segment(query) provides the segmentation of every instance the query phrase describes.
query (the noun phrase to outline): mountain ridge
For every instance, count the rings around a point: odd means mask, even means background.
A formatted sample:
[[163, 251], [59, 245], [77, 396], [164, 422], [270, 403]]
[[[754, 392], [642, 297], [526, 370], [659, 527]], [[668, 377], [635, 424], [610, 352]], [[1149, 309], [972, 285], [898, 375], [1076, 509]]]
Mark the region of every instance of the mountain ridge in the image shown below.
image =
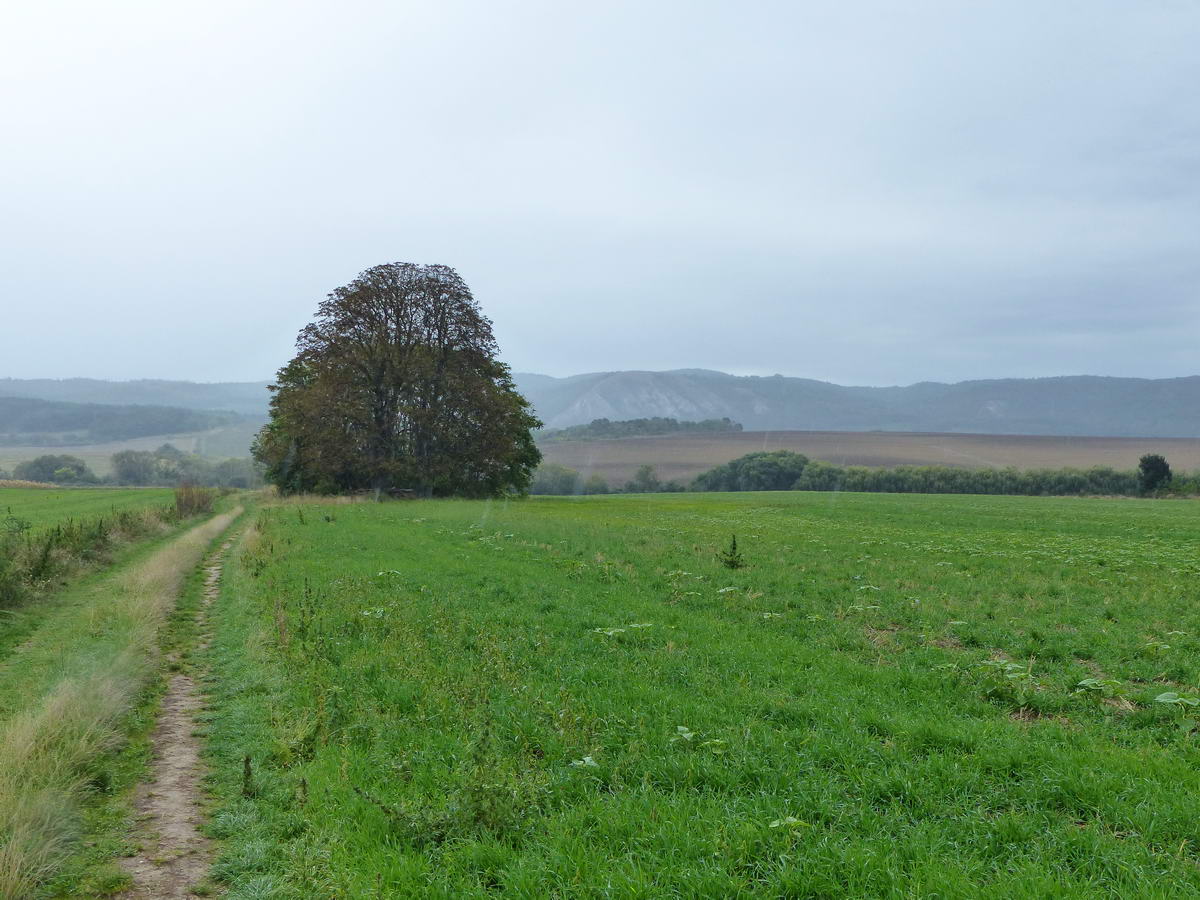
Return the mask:
[[18, 397], [61, 402], [118, 405], [166, 406], [209, 411], [230, 411], [253, 417], [266, 417], [269, 395], [266, 389], [269, 382], [217, 382], [207, 383], [162, 379], [142, 379], [126, 381], [112, 381], [92, 378], [38, 379], [0, 378], [0, 397]]
[[[848, 386], [793, 376], [738, 376], [704, 368], [667, 370], [625, 370], [585, 373], [562, 377], [520, 371], [513, 379], [549, 428], [562, 428], [604, 418], [615, 420], [662, 417], [690, 420], [730, 418], [749, 430], [872, 431], [1134, 437], [1200, 437], [1200, 375], [1161, 379], [1082, 375], [968, 380], [961, 382], [922, 381], [910, 385]], [[249, 417], [266, 417], [269, 381], [200, 383], [157, 379], [117, 382], [83, 378], [22, 380], [0, 377], [0, 395], [69, 402], [170, 406], [204, 410], [230, 410]]]
[[591, 373], [561, 378], [518, 372], [513, 379], [551, 429], [585, 423], [595, 418], [626, 419], [659, 416], [690, 420], [729, 417], [749, 430], [883, 431], [1081, 436], [1200, 437], [1200, 376], [1160, 379], [1086, 375], [974, 380], [954, 383], [925, 381], [906, 386], [843, 386], [811, 379], [782, 376], [738, 376], [706, 370], [678, 370], [666, 372], [630, 371]]

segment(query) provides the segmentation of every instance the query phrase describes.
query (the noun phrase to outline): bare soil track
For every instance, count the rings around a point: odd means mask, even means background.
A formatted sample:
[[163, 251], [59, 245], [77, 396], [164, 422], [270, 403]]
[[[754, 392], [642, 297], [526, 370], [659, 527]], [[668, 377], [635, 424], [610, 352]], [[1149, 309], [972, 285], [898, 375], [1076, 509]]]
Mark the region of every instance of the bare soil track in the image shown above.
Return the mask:
[[[194, 679], [184, 671], [173, 674], [162, 702], [161, 714], [152, 736], [154, 755], [151, 781], [139, 789], [135, 806], [144, 830], [141, 852], [121, 862], [133, 880], [133, 887], [123, 895], [128, 900], [150, 900], [195, 897], [193, 889], [204, 877], [211, 862], [211, 842], [198, 830], [202, 821], [200, 741], [195, 735], [195, 715], [204, 703]], [[201, 649], [208, 644], [205, 628], [207, 608], [219, 595], [223, 558], [232, 543], [229, 539], [206, 563], [202, 605], [199, 615]]]

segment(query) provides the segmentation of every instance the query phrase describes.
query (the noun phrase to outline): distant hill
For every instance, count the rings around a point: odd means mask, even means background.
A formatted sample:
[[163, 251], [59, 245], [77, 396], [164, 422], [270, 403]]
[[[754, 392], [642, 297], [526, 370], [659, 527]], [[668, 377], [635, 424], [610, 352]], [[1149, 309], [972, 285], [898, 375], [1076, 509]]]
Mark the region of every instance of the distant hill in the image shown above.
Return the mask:
[[200, 432], [240, 423], [246, 418], [233, 411], [206, 411], [163, 406], [60, 402], [24, 397], [0, 397], [0, 445], [15, 446], [69, 447], [175, 433]]
[[516, 374], [517, 387], [529, 399], [548, 428], [564, 428], [602, 418], [614, 420], [661, 417], [696, 420], [727, 418], [742, 423], [747, 430], [879, 431], [1081, 436], [1200, 437], [1200, 376], [1171, 379], [1145, 379], [1086, 376], [975, 381], [948, 384], [927, 382], [904, 387], [849, 387], [808, 379], [779, 376], [735, 376], [707, 370], [679, 370], [663, 372], [622, 371], [558, 378], [532, 374]]
[[0, 378], [0, 397], [21, 397], [64, 402], [80, 403], [180, 407], [188, 409], [229, 411], [260, 418], [266, 418], [269, 395], [266, 382], [197, 383], [193, 382], [160, 380], [110, 381], [83, 378], [61, 379], [36, 379], [28, 380]]
[[[969, 381], [952, 384], [927, 382], [903, 387], [849, 387], [805, 378], [736, 376], [698, 368], [661, 372], [629, 371], [587, 374], [561, 378], [535, 374], [517, 374], [514, 380], [549, 428], [564, 428], [606, 418], [614, 421], [660, 417], [684, 420], [731, 419], [749, 430], [865, 431], [1137, 437], [1200, 437], [1200, 375], [1168, 380], [1087, 376]], [[268, 382], [212, 383], [154, 380], [115, 382], [90, 379], [38, 380], [0, 379], [0, 395], [75, 403], [144, 404], [200, 410], [233, 411], [260, 421], [267, 415]]]

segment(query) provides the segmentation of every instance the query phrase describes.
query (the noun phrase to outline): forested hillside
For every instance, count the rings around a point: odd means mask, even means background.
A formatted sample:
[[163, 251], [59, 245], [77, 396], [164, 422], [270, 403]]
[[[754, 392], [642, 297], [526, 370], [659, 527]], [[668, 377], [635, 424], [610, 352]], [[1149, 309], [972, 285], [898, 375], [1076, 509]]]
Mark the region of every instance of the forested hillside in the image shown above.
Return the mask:
[[161, 406], [90, 404], [48, 401], [28, 398], [0, 396], [0, 445], [13, 446], [37, 445], [42, 447], [83, 445], [149, 436], [204, 431], [241, 421], [243, 417], [232, 411], [207, 411]]
[[[751, 430], [942, 432], [989, 434], [1200, 437], [1200, 376], [1170, 379], [1147, 379], [1086, 376], [968, 381], [952, 384], [929, 382], [893, 387], [851, 387], [806, 378], [738, 376], [708, 370], [690, 369], [664, 372], [632, 371], [585, 374], [562, 378], [525, 373], [514, 376], [519, 390], [529, 399], [548, 430], [588, 424], [596, 420], [673, 419], [693, 421], [729, 419]], [[110, 382], [90, 379], [30, 380], [0, 379], [0, 395], [79, 403], [144, 404], [206, 410], [228, 410], [252, 417], [265, 417], [269, 395], [266, 382], [200, 384], [172, 381]]]
[[256, 417], [265, 417], [269, 395], [266, 389], [267, 382], [200, 383], [184, 381], [162, 380], [110, 381], [86, 378], [48, 379], [24, 379], [0, 378], [0, 397], [23, 397], [63, 402], [126, 405], [152, 405], [207, 410], [226, 410]]

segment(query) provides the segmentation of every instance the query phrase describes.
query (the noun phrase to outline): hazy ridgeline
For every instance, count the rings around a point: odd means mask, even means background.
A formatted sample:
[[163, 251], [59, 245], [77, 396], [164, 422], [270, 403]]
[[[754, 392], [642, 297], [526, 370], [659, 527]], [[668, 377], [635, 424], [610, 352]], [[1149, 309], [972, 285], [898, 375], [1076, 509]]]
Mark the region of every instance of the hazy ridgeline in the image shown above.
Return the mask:
[[0, 396], [0, 446], [75, 446], [176, 433], [200, 432], [240, 422], [244, 418], [237, 413], [158, 406], [90, 404], [50, 401], [31, 398]]
[[730, 418], [751, 431], [774, 430], [944, 432], [1022, 435], [1194, 437], [1200, 433], [1200, 376], [1157, 379], [1080, 376], [966, 381], [953, 384], [926, 382], [900, 387], [852, 387], [798, 377], [736, 376], [713, 371], [691, 369], [672, 371], [625, 371], [593, 373], [562, 378], [520, 373], [515, 376], [517, 384], [549, 429], [580, 425], [602, 416], [616, 421], [658, 416], [692, 420]]

